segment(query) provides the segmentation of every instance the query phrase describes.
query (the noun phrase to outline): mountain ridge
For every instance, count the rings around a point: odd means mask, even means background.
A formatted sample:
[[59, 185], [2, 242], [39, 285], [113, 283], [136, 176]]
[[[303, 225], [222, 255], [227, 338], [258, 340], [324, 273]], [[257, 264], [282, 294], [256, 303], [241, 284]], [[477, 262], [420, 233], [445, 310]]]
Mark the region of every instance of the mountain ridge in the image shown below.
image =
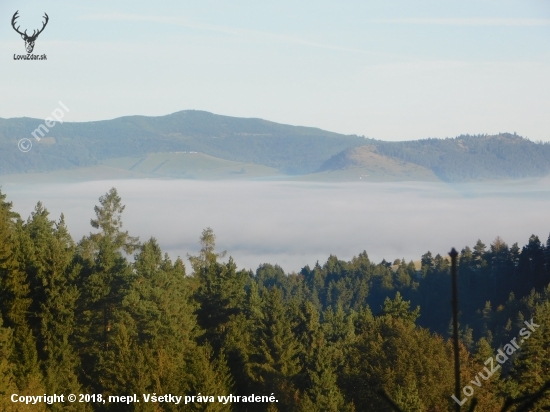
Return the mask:
[[47, 135], [56, 139], [55, 147], [47, 147], [37, 144], [29, 153], [18, 153], [17, 141], [22, 138], [31, 138], [31, 132], [43, 122], [26, 118], [0, 120], [0, 145], [1, 153], [0, 174], [30, 171], [39, 172], [59, 169], [58, 164], [65, 168], [91, 166], [112, 158], [144, 155], [148, 153], [180, 151], [197, 151], [212, 156], [234, 161], [259, 164], [278, 169], [288, 174], [298, 174], [310, 172], [318, 168], [326, 158], [347, 148], [363, 144], [363, 138], [356, 136], [347, 136], [310, 127], [285, 125], [260, 119], [248, 119], [217, 115], [200, 111], [183, 111], [160, 117], [130, 116], [102, 121], [58, 124]]
[[[0, 120], [0, 175], [47, 172], [64, 169], [89, 168], [117, 159], [132, 157], [146, 157], [155, 153], [197, 152], [222, 160], [265, 167], [286, 175], [346, 176], [346, 179], [359, 179], [363, 176], [372, 176], [424, 180], [433, 176], [444, 181], [471, 181], [487, 179], [517, 179], [550, 175], [550, 144], [533, 142], [515, 134], [503, 133], [496, 135], [463, 135], [453, 138], [438, 139], [432, 138], [410, 141], [393, 142], [370, 139], [355, 135], [345, 135], [312, 127], [286, 125], [257, 118], [243, 118], [219, 115], [203, 111], [185, 110], [162, 116], [126, 116], [113, 119], [85, 122], [67, 122], [55, 125], [39, 143], [30, 134], [44, 121], [26, 117]], [[33, 149], [25, 154], [18, 150], [17, 143], [21, 138], [29, 138], [33, 144]], [[176, 171], [172, 157], [171, 169]], [[187, 170], [185, 165], [180, 165], [181, 170]]]

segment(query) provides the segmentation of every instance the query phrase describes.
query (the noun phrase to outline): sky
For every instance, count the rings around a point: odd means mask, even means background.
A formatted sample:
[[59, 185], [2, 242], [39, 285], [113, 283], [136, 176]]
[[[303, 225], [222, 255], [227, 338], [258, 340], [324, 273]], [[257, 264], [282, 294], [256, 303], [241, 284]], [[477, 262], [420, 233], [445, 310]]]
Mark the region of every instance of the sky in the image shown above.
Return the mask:
[[[452, 137], [462, 134], [514, 132], [535, 141], [550, 141], [550, 0], [446, 1], [276, 1], [161, 1], [28, 1], [2, 0], [0, 7], [0, 118], [29, 117], [44, 119], [62, 102], [70, 109], [66, 121], [93, 121], [135, 114], [157, 116], [188, 109], [204, 110], [219, 114], [242, 117], [256, 117], [287, 124], [313, 126], [337, 132], [390, 140], [407, 140], [431, 137]], [[39, 28], [45, 11], [51, 20], [37, 39], [34, 54], [47, 54], [47, 61], [14, 61], [14, 54], [25, 54], [24, 43], [9, 22], [17, 9], [22, 30]]]

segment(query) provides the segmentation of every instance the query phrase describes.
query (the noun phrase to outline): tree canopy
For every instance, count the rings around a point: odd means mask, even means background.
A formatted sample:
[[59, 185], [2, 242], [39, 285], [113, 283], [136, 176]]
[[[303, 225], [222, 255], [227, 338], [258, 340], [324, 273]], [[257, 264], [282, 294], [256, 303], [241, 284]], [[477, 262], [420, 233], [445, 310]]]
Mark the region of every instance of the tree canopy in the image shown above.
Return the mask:
[[[255, 272], [238, 269], [236, 261], [217, 250], [214, 229], [206, 228], [200, 236], [198, 253], [188, 255], [190, 271], [184, 261], [164, 255], [155, 237], [143, 242], [122, 230], [124, 206], [115, 188], [101, 197], [90, 222], [94, 231], [74, 242], [62, 215], [55, 221], [40, 201], [26, 221], [21, 218], [0, 191], [0, 410], [11, 411], [28, 410], [10, 400], [11, 394], [30, 395], [82, 393], [115, 396], [134, 394], [225, 396], [273, 395], [278, 402], [253, 404], [254, 411], [391, 411], [380, 393], [382, 389], [404, 411], [453, 411], [453, 354], [448, 330], [451, 321], [449, 259], [427, 252], [420, 258], [420, 268], [402, 259], [374, 263], [364, 250], [348, 262], [329, 255], [327, 262], [286, 274], [278, 265], [261, 264]], [[534, 234], [523, 247], [507, 245], [499, 236], [488, 245], [479, 240], [471, 247], [465, 246], [459, 254], [460, 348], [463, 382], [482, 380], [474, 387], [480, 411], [499, 411], [506, 398], [531, 395], [550, 379], [550, 237], [546, 243]], [[110, 403], [38, 404], [29, 410], [112, 411], [190, 410], [195, 411], [249, 411], [252, 407], [245, 402], [200, 402], [195, 399], [183, 408], [172, 403]], [[509, 357], [496, 374], [485, 380], [487, 361], [501, 350]], [[532, 411], [546, 411], [550, 403], [547, 395], [532, 405]]]

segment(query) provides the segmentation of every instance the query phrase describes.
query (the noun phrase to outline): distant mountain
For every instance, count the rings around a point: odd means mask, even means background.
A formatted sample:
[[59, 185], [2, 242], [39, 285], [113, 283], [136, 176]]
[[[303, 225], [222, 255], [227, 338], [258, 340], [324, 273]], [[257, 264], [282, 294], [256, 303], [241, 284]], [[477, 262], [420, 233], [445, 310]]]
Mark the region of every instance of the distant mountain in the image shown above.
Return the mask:
[[493, 136], [483, 135], [474, 136], [464, 135], [455, 138], [437, 139], [426, 139], [414, 141], [390, 142], [371, 140], [366, 145], [347, 149], [329, 158], [320, 168], [318, 172], [349, 170], [356, 168], [369, 168], [375, 173], [380, 174], [386, 172], [404, 176], [425, 173], [426, 168], [443, 181], [466, 181], [490, 179], [514, 179], [544, 176], [550, 174], [550, 143], [535, 143], [519, 136], [505, 133]]
[[398, 142], [383, 142], [379, 141], [375, 144], [377, 153], [396, 159], [399, 159], [429, 168], [443, 181], [465, 181], [485, 179], [514, 179], [544, 176], [550, 174], [550, 143], [536, 143], [514, 134], [503, 133], [495, 136], [481, 135], [474, 136], [464, 135], [455, 138], [437, 139], [426, 139], [414, 141]]
[[[350, 135], [337, 134], [316, 128], [285, 125], [260, 119], [231, 117], [191, 110], [158, 117], [132, 116], [102, 121], [56, 124], [39, 143], [30, 136], [45, 121], [31, 118], [0, 119], [0, 175], [86, 168], [93, 173], [93, 167], [117, 168], [128, 173], [145, 173], [152, 176], [172, 177], [235, 176], [264, 176], [268, 173], [315, 176], [319, 179], [347, 180], [406, 179], [422, 180], [465, 181], [485, 179], [512, 179], [550, 175], [550, 144], [535, 143], [514, 134], [484, 135], [397, 142], [387, 142]], [[17, 143], [21, 138], [31, 138], [33, 149], [25, 154], [18, 150]], [[175, 156], [169, 154], [197, 152], [210, 157]], [[220, 168], [217, 172], [213, 165]]]
[[[333, 133], [316, 128], [284, 125], [259, 119], [238, 118], [191, 110], [158, 117], [132, 116], [103, 121], [58, 124], [49, 131], [47, 140], [36, 142], [30, 134], [45, 121], [31, 118], [0, 119], [0, 174], [13, 173], [38, 172], [95, 165], [107, 159], [131, 156], [142, 156], [151, 153], [189, 151], [195, 151], [226, 160], [264, 165], [288, 174], [308, 173], [318, 169], [327, 158], [347, 148], [364, 144], [364, 138]], [[18, 150], [17, 143], [22, 138], [30, 138], [33, 144], [31, 152], [23, 153]]]

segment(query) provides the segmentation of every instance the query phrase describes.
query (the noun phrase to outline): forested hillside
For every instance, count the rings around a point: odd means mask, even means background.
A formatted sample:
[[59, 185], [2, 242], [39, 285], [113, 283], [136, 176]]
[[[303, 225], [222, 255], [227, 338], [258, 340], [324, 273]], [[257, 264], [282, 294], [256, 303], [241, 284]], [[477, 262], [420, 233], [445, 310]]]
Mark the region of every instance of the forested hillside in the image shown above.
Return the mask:
[[[215, 234], [207, 227], [200, 236], [200, 251], [188, 257], [192, 270], [188, 273], [181, 259], [172, 260], [162, 252], [155, 238], [139, 240], [123, 229], [123, 204], [115, 189], [108, 191], [94, 209], [91, 233], [77, 241], [72, 239], [62, 216], [55, 221], [40, 202], [26, 221], [14, 211], [5, 194], [0, 194], [0, 407], [1, 411], [45, 410], [100, 411], [340, 411], [391, 411], [379, 392], [381, 388], [405, 411], [453, 411], [453, 354], [448, 332], [451, 318], [449, 262], [445, 257], [427, 252], [421, 257], [421, 268], [403, 260], [375, 263], [363, 251], [347, 263], [331, 255], [325, 263], [305, 267], [296, 273], [285, 274], [277, 265], [263, 264], [254, 272], [238, 269], [236, 262], [215, 250]], [[473, 386], [480, 411], [499, 411], [506, 398], [535, 393], [550, 377], [550, 238], [545, 244], [534, 234], [525, 246], [508, 245], [498, 237], [488, 246], [479, 240], [472, 248], [464, 247], [459, 254], [459, 284], [462, 384], [477, 379], [481, 384]], [[10, 400], [12, 395], [66, 394], [115, 395], [169, 394], [186, 396], [273, 395], [277, 403], [230, 403], [193, 401], [184, 406], [171, 403], [141, 403], [121, 404], [97, 402], [26, 406]], [[498, 371], [480, 380], [478, 374], [503, 346], [509, 358]], [[548, 394], [528, 410], [543, 411], [550, 407]], [[529, 336], [521, 334], [527, 320], [535, 325]], [[517, 337], [519, 347], [510, 352], [510, 342]]]
[[[535, 143], [514, 134], [463, 136], [453, 138], [390, 142], [364, 138], [354, 135], [347, 136], [310, 127], [291, 126], [262, 120], [221, 116], [206, 112], [189, 110], [158, 117], [132, 116], [103, 121], [55, 124], [38, 142], [31, 135], [45, 121], [31, 118], [0, 119], [0, 175], [74, 169], [103, 164], [126, 165], [131, 158], [130, 170], [152, 154], [168, 157], [176, 153], [197, 152], [223, 160], [243, 163], [239, 168], [252, 169], [258, 165], [270, 168], [275, 175], [293, 175], [316, 174], [319, 179], [327, 178], [327, 171], [353, 170], [342, 174], [346, 179], [357, 180], [363, 175], [403, 179], [426, 180], [440, 179], [444, 181], [455, 182], [488, 179], [513, 179], [544, 176], [550, 174], [550, 144]], [[202, 177], [182, 158], [169, 160], [170, 165], [161, 173], [152, 172], [151, 177]], [[32, 150], [24, 153], [17, 149], [18, 140], [28, 138], [33, 145]], [[163, 160], [158, 166], [166, 166]]]
[[[457, 182], [490, 179], [515, 179], [544, 176], [550, 174], [550, 144], [532, 142], [519, 136], [506, 133], [493, 136], [483, 135], [463, 135], [455, 138], [437, 139], [425, 139], [413, 141], [391, 142], [386, 141], [368, 140], [368, 144], [355, 148], [349, 148], [331, 157], [321, 166], [320, 171], [349, 169], [359, 167], [372, 169], [375, 173], [386, 170], [390, 173], [397, 168], [391, 162], [402, 161], [396, 166], [402, 169], [412, 169], [412, 166], [421, 167], [431, 171], [440, 179], [447, 182]], [[414, 176], [420, 176], [417, 170]], [[381, 162], [379, 158], [388, 160]]]
[[482, 135], [462, 135], [455, 138], [439, 139], [427, 139], [405, 142], [377, 142], [376, 147], [378, 152], [384, 155], [394, 157], [432, 169], [436, 175], [445, 181], [461, 181], [481, 179], [510, 179], [543, 176], [550, 173], [550, 143], [535, 143], [515, 134], [503, 133], [494, 136]]
[[[190, 110], [159, 117], [132, 116], [104, 121], [56, 124], [46, 135], [55, 139], [55, 143], [51, 142], [37, 143], [30, 134], [45, 121], [37, 119], [0, 119], [0, 173], [38, 172], [95, 165], [103, 160], [122, 157], [145, 155], [149, 153], [166, 152], [196, 151], [227, 160], [254, 163], [276, 168], [285, 173], [296, 174], [314, 171], [329, 157], [347, 148], [363, 144], [365, 139], [357, 136], [347, 136], [310, 127], [291, 126], [262, 120], [221, 116], [206, 112]], [[27, 153], [21, 153], [16, 146], [20, 138], [32, 139], [33, 149]]]

